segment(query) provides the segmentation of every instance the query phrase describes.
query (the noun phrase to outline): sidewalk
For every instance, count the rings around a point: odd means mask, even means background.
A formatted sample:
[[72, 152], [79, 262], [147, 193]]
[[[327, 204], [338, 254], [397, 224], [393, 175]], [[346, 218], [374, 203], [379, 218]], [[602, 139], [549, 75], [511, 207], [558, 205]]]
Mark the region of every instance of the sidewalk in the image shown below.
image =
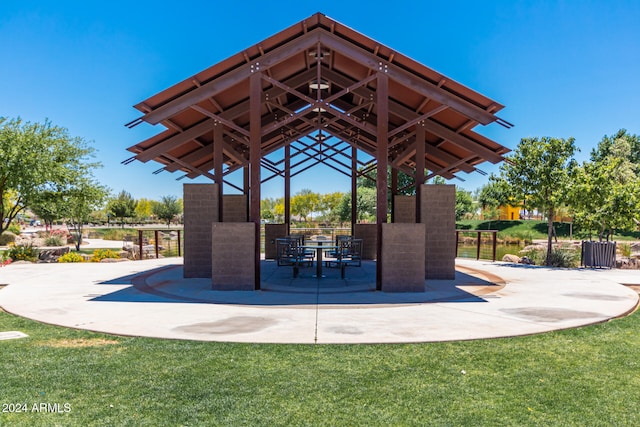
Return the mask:
[[99, 264], [35, 264], [11, 265], [0, 270], [0, 300], [0, 307], [11, 313], [47, 323], [114, 334], [192, 340], [273, 343], [398, 343], [480, 339], [532, 334], [601, 322], [630, 313], [638, 303], [638, 294], [627, 285], [640, 285], [638, 271], [577, 269], [567, 270], [457, 259], [458, 272], [455, 281], [425, 281], [425, 292], [398, 294], [372, 291], [365, 269], [353, 272], [349, 281], [304, 278], [296, 282], [289, 278], [290, 270], [276, 267], [272, 261], [262, 261], [263, 290], [250, 292], [226, 292], [210, 290], [210, 279], [182, 279], [182, 258]]

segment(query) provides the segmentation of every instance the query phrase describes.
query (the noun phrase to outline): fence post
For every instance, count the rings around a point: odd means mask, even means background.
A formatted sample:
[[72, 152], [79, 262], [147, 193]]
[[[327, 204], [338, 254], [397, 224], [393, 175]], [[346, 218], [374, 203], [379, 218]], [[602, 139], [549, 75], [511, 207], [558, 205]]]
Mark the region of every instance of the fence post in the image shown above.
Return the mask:
[[143, 254], [143, 232], [141, 228], [140, 230], [138, 230], [139, 249], [139, 254], [140, 260], [142, 260], [144, 259]]
[[481, 243], [481, 231], [477, 231], [477, 258], [475, 259], [479, 260], [480, 259]]
[[154, 234], [155, 250], [156, 259], [160, 258], [159, 257], [159, 253], [158, 234], [158, 230], [154, 230]]
[[492, 233], [493, 237], [493, 249], [492, 247], [493, 253], [493, 262], [497, 261], [496, 260], [497, 246], [497, 231], [493, 231]]
[[460, 231], [456, 230], [456, 252], [455, 254], [457, 258], [458, 256], [459, 239], [459, 232]]
[[181, 257], [181, 230], [177, 230], [177, 236], [178, 252], [178, 256]]

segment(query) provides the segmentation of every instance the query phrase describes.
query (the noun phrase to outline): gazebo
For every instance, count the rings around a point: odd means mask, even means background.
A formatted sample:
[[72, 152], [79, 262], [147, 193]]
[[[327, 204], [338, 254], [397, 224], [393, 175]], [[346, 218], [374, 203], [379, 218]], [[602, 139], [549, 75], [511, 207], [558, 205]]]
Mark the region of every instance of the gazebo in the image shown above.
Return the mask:
[[[499, 163], [509, 149], [473, 131], [474, 126], [497, 123], [508, 128], [513, 125], [495, 115], [504, 106], [324, 15], [318, 13], [135, 105], [144, 115], [126, 125], [131, 128], [143, 122], [167, 128], [155, 136], [128, 148], [134, 155], [123, 163], [156, 161], [163, 166], [157, 171], [184, 172], [182, 178], [208, 177], [213, 184], [184, 184], [185, 247], [184, 252], [184, 277], [211, 277], [213, 289], [251, 290], [260, 288], [260, 184], [277, 177], [284, 180], [285, 221], [266, 228], [267, 240], [288, 233], [290, 220], [290, 178], [320, 163], [351, 177], [352, 232], [364, 239], [377, 261], [377, 290], [404, 291], [424, 289], [424, 278], [453, 278], [455, 271], [455, 186], [423, 184], [432, 177], [454, 178], [458, 172], [474, 173], [481, 162]], [[376, 224], [356, 224], [356, 178], [374, 173], [377, 192]], [[416, 196], [398, 196], [398, 171], [405, 172], [414, 178]], [[243, 186], [234, 185], [226, 177], [237, 170], [244, 170]], [[389, 194], [392, 207], [392, 223], [387, 222]], [[243, 194], [225, 194], [224, 189], [231, 186]]]

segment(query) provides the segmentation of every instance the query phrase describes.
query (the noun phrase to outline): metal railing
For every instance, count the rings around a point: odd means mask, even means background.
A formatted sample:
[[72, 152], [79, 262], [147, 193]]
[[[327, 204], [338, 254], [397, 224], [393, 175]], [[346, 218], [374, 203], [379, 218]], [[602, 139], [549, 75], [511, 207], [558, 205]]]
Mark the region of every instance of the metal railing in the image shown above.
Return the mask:
[[[475, 245], [475, 255], [477, 260], [481, 259], [483, 243], [485, 246], [490, 245], [491, 255], [490, 259], [494, 261], [496, 260], [497, 244], [497, 234], [498, 230], [466, 230], [458, 229], [456, 232], [456, 257], [459, 257], [459, 249], [461, 245], [461, 236], [470, 235], [475, 235], [475, 237], [469, 237], [469, 240], [463, 238], [462, 243], [468, 246]], [[491, 234], [490, 238], [483, 238], [483, 234], [487, 234]]]
[[[143, 260], [146, 254], [155, 253], [155, 258], [159, 258], [161, 252], [163, 251], [168, 252], [168, 256], [172, 256], [175, 250], [178, 257], [182, 256], [182, 230], [170, 230], [168, 233], [166, 230], [152, 229], [137, 229], [137, 238], [131, 242], [138, 248], [138, 259]], [[161, 248], [160, 241], [166, 242], [167, 247]], [[148, 246], [153, 246], [153, 253], [149, 247]]]

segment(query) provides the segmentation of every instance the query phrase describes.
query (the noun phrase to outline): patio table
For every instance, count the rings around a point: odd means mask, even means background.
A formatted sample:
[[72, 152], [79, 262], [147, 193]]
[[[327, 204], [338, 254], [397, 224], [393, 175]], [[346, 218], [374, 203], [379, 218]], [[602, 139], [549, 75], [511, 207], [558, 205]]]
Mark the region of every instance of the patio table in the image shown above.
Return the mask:
[[329, 241], [325, 242], [319, 240], [312, 244], [306, 244], [300, 248], [307, 249], [316, 249], [316, 275], [312, 276], [319, 278], [325, 277], [322, 273], [322, 266], [323, 252], [326, 250], [330, 250], [332, 249], [337, 250], [339, 247], [333, 244], [324, 245], [323, 243], [333, 243]]

